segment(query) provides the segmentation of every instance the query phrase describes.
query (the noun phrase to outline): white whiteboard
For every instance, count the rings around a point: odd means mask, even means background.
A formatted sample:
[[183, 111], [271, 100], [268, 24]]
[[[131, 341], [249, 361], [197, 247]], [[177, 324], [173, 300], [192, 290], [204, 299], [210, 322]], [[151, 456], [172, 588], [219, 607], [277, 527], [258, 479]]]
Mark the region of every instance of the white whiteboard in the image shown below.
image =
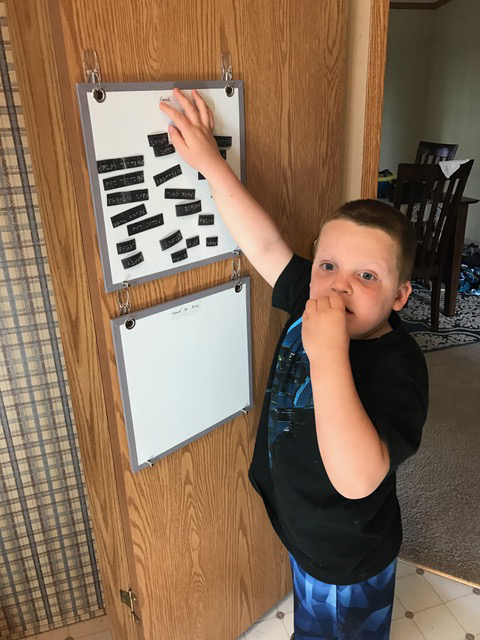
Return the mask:
[[[252, 407], [253, 403], [250, 306], [250, 277], [245, 277], [201, 292], [164, 303], [111, 321], [132, 470], [137, 471], [152, 464], [156, 460], [176, 450]], [[127, 329], [125, 322], [130, 316], [135, 319], [134, 329]], [[235, 286], [241, 282], [241, 291], [237, 292]]]
[[[157, 107], [162, 100], [181, 110], [173, 95], [173, 88], [178, 87], [191, 97], [191, 88], [196, 88], [213, 111], [215, 120], [215, 133], [222, 154], [239, 179], [245, 181], [243, 82], [235, 81], [233, 97], [226, 96], [224, 81], [191, 83], [109, 83], [101, 85], [107, 94], [104, 102], [97, 102], [93, 96], [94, 84], [77, 84], [77, 89], [105, 288], [107, 292], [121, 289], [123, 282], [135, 284], [220, 260], [232, 257], [237, 245], [224, 223], [214, 203], [208, 183], [173, 150], [168, 132], [169, 118]], [[148, 137], [154, 135], [161, 139], [157, 148], [170, 151], [165, 155], [155, 156], [153, 141]], [[191, 214], [180, 213], [176, 205], [194, 205]], [[172, 196], [172, 190], [181, 190], [186, 198]]]

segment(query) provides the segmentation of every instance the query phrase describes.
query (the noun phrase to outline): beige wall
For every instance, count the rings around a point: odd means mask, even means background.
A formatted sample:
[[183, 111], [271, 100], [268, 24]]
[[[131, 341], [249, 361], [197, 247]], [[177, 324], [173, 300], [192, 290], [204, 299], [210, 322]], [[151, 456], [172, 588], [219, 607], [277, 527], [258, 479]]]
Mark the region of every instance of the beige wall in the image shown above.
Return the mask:
[[[435, 11], [395, 10], [390, 11], [380, 165], [380, 169], [388, 168], [395, 173], [398, 162], [413, 162], [419, 139], [459, 144], [457, 158], [475, 158], [475, 163], [464, 195], [480, 198], [480, 119], [478, 115], [480, 100], [480, 40], [478, 36], [480, 21], [480, 0], [454, 0]], [[470, 206], [466, 232], [467, 239], [480, 244], [480, 204]]]

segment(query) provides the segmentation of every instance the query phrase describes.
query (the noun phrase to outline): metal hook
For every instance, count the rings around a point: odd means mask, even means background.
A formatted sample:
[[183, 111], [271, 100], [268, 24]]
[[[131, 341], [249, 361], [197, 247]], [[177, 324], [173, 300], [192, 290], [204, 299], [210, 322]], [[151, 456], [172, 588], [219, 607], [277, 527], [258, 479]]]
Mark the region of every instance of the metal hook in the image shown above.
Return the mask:
[[232, 65], [232, 55], [228, 52], [222, 52], [221, 55], [221, 80], [226, 82], [225, 91], [227, 97], [232, 97], [234, 94], [234, 87]]
[[106, 93], [101, 83], [101, 75], [100, 68], [96, 52], [94, 49], [86, 49], [84, 52], [84, 57], [83, 64], [85, 80], [88, 83], [94, 83], [99, 85], [93, 89], [92, 94], [95, 100], [100, 103], [104, 101], [106, 97]]
[[235, 256], [232, 261], [232, 269], [231, 280], [235, 280], [239, 278], [240, 277], [241, 265], [240, 250], [236, 249], [232, 252], [236, 255]]
[[117, 294], [117, 299], [119, 307], [120, 312], [122, 315], [130, 312], [131, 306], [128, 289], [129, 285], [125, 280], [122, 284], [123, 289], [119, 290]]

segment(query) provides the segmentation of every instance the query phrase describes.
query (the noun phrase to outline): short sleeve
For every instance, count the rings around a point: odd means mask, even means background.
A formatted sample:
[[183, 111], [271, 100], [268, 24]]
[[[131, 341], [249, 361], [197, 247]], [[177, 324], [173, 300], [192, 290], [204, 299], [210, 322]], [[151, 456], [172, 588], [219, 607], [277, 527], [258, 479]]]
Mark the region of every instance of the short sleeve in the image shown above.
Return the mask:
[[291, 316], [300, 305], [304, 305], [309, 298], [309, 288], [311, 276], [312, 261], [302, 257], [294, 253], [291, 259], [277, 279], [273, 288], [272, 297], [272, 306], [287, 311]]
[[399, 465], [415, 453], [420, 446], [422, 434], [428, 411], [428, 373], [423, 353], [418, 362], [399, 365], [398, 370], [386, 375], [375, 384], [371, 384], [359, 394], [361, 400], [366, 412], [381, 438], [387, 445], [390, 461], [390, 466], [386, 478], [395, 472]]

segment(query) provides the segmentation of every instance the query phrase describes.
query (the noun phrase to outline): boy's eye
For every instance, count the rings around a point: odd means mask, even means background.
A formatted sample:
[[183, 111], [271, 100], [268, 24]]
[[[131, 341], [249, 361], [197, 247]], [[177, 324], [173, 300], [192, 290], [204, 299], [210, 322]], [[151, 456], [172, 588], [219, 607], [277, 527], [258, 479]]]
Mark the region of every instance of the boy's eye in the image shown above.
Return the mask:
[[369, 278], [362, 278], [368, 280], [372, 280], [376, 278], [371, 274], [367, 272], [363, 272], [363, 274], [369, 276]]
[[[333, 264], [331, 263], [324, 263], [320, 266], [322, 267], [326, 267], [329, 266], [333, 267]], [[326, 269], [328, 271], [332, 269]]]

